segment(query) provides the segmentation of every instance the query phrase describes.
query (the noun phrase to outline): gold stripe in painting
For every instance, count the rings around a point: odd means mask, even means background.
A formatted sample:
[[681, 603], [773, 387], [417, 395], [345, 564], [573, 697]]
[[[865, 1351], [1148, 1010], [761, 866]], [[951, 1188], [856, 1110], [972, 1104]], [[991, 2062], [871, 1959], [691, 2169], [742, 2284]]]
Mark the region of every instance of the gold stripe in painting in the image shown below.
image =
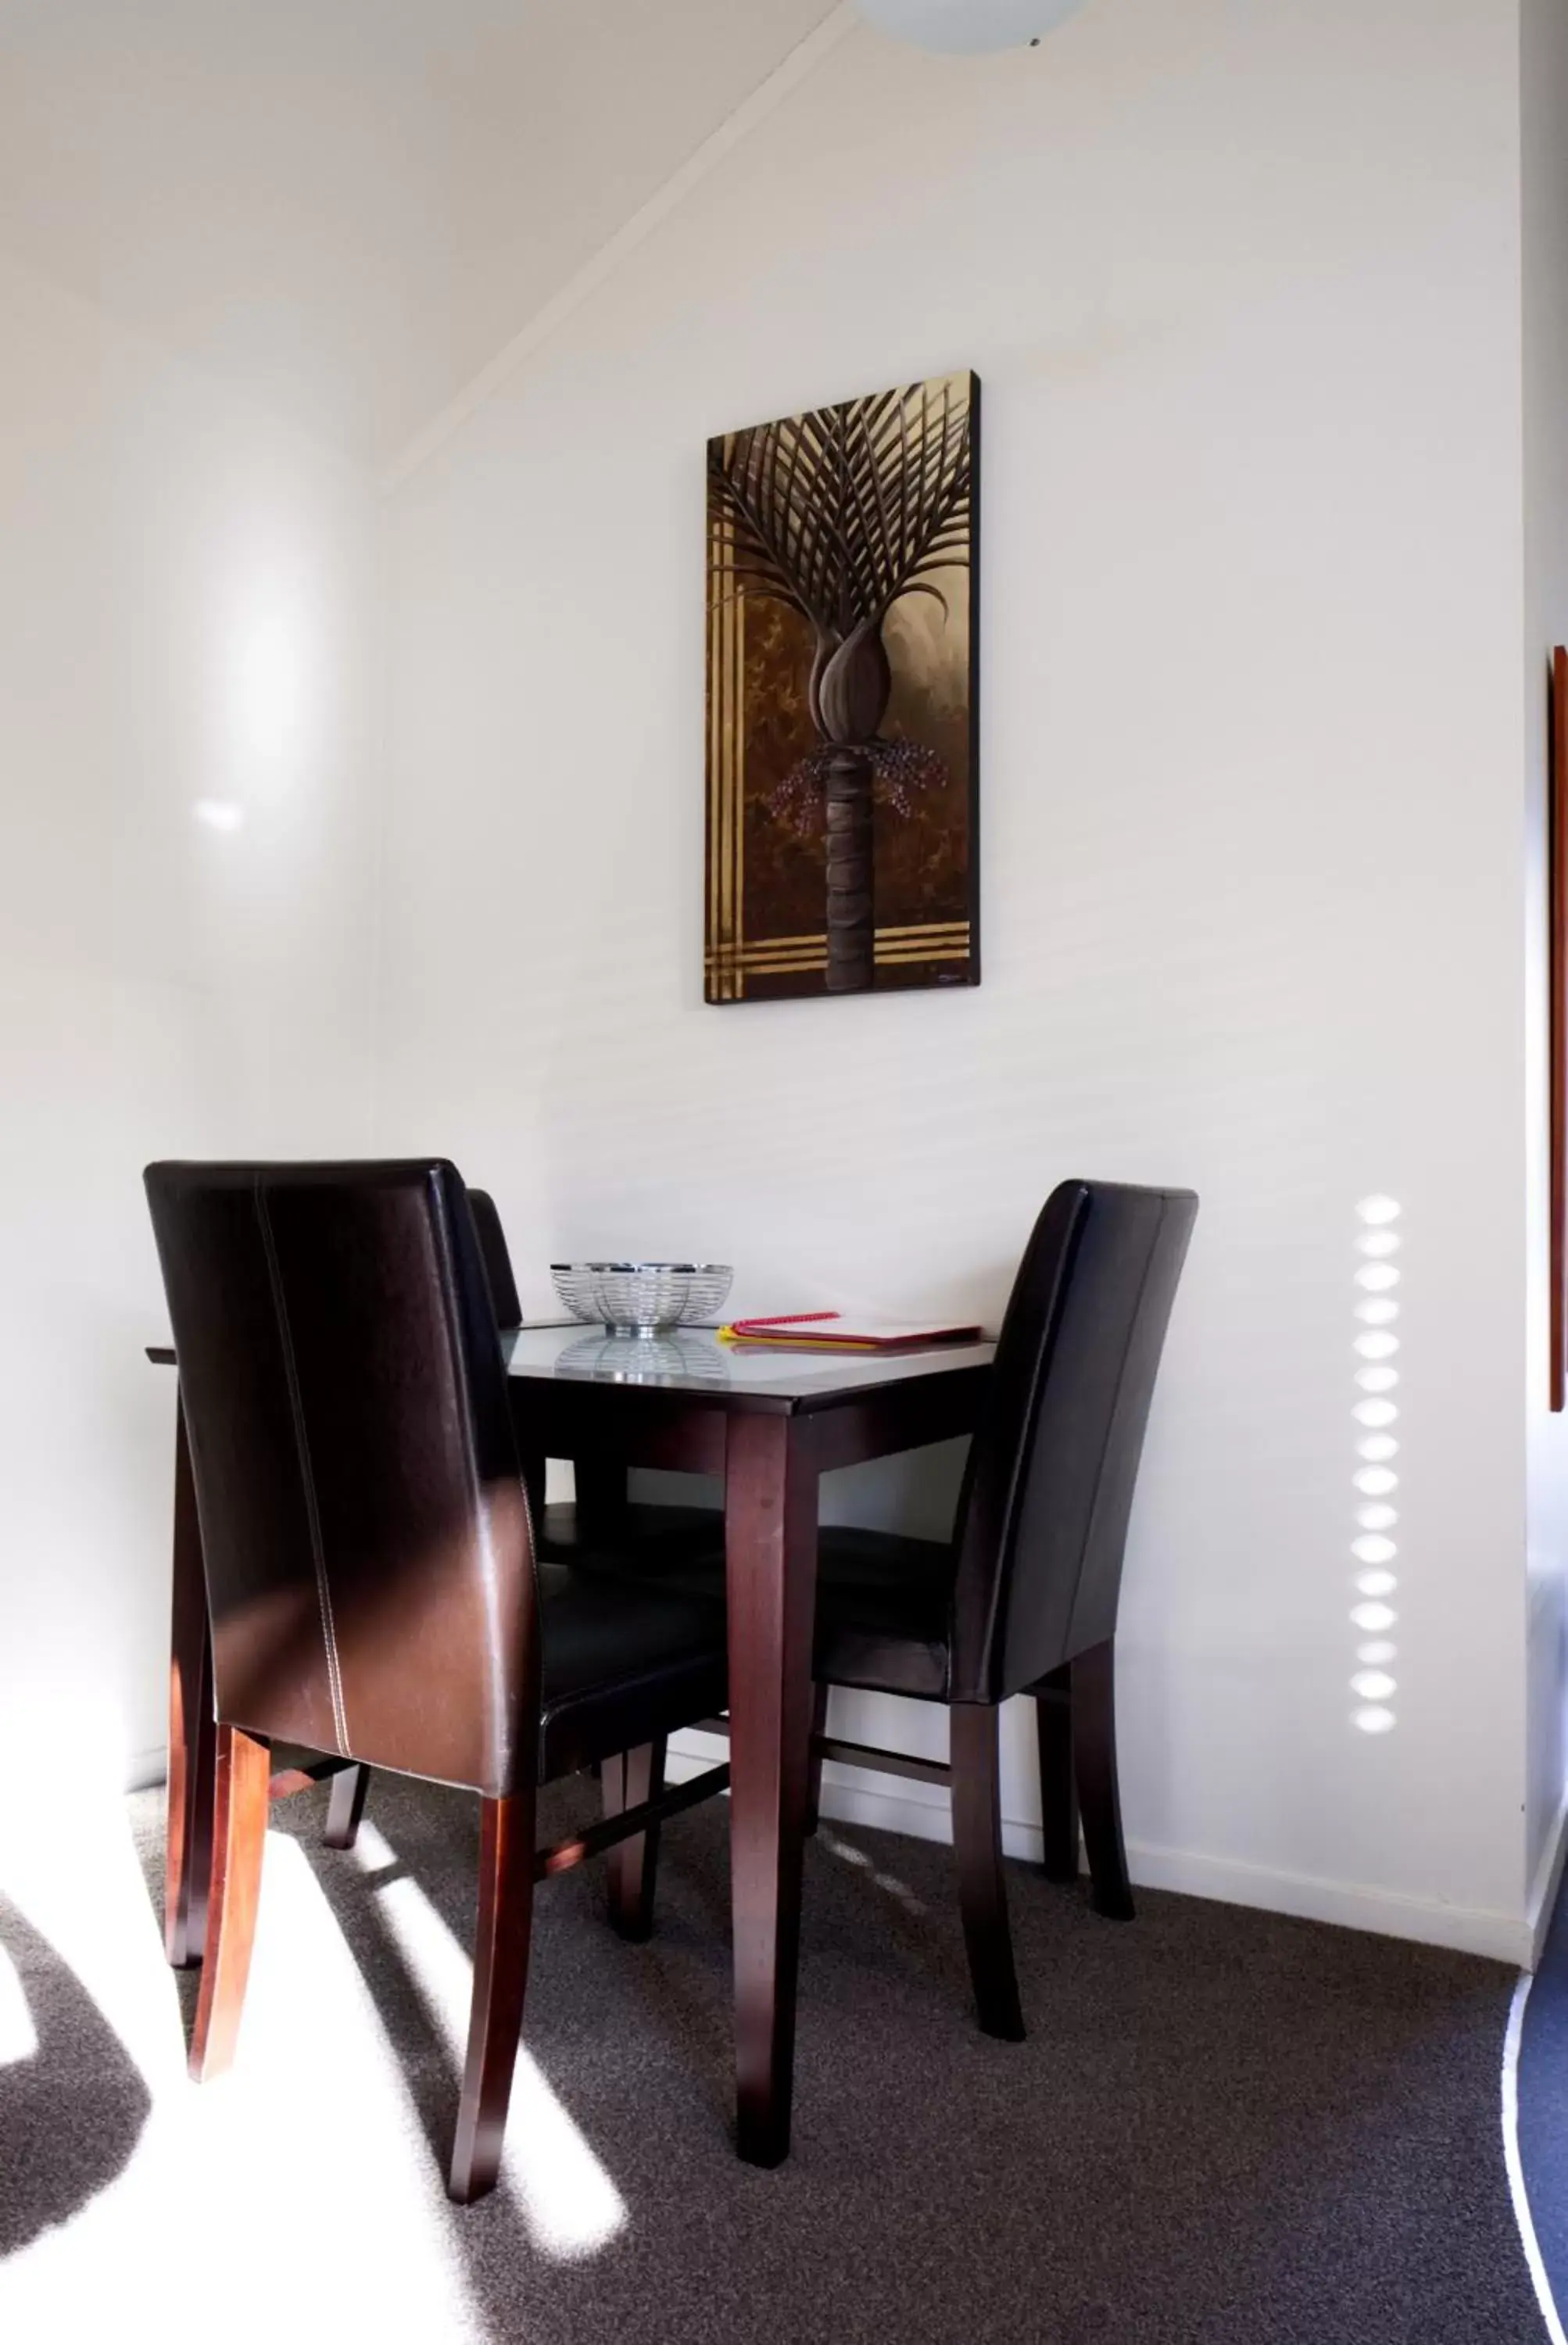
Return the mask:
[[733, 939], [732, 901], [730, 885], [729, 840], [732, 819], [730, 786], [737, 712], [734, 705], [730, 643], [733, 628], [733, 580], [730, 564], [730, 541], [728, 530], [721, 530], [719, 550], [719, 665], [721, 716], [718, 825], [719, 890], [720, 995], [725, 1000], [733, 997], [733, 969], [730, 954]]
[[[826, 967], [826, 939], [820, 935], [814, 938], [761, 939], [723, 956], [722, 965], [740, 983], [746, 975], [815, 972]], [[971, 957], [966, 924], [953, 924], [952, 928], [925, 930], [910, 929], [877, 933], [875, 959], [877, 966], [904, 966], [934, 961], [962, 962]], [[719, 954], [710, 956], [709, 967], [717, 976], [721, 965]]]
[[719, 954], [718, 999], [728, 999], [728, 966], [725, 956], [728, 939], [727, 921], [726, 849], [727, 828], [726, 777], [731, 713], [728, 705], [728, 670], [727, 655], [727, 597], [728, 584], [726, 563], [726, 539], [722, 525], [716, 531], [715, 553], [716, 638], [715, 654], [715, 688], [718, 712], [715, 786], [715, 846], [716, 942]]
[[[707, 962], [710, 973], [716, 972], [718, 950], [720, 941], [718, 913], [719, 856], [718, 809], [722, 720], [722, 679], [718, 654], [721, 611], [721, 574], [718, 532], [710, 518], [708, 535], [708, 745], [707, 864]], [[720, 998], [711, 974], [708, 990], [710, 999]]]
[[878, 942], [910, 938], [944, 939], [968, 940], [971, 923], [966, 919], [945, 923], [932, 922], [901, 926], [877, 926], [876, 938]]
[[728, 604], [733, 615], [734, 679], [730, 733], [731, 760], [729, 778], [731, 836], [733, 864], [729, 931], [732, 955], [732, 999], [744, 1000], [744, 907], [745, 594], [734, 592]]
[[710, 717], [708, 746], [708, 852], [707, 948], [708, 997], [721, 1001], [738, 998], [738, 982], [735, 956], [738, 925], [738, 814], [736, 772], [738, 705], [737, 685], [738, 605], [734, 596], [733, 552], [729, 530], [723, 523], [710, 523], [708, 675]]
[[[951, 941], [967, 941], [971, 924], [966, 920], [944, 923], [934, 922], [899, 926], [879, 926], [875, 931], [878, 943], [911, 939]], [[779, 951], [798, 947], [825, 949], [826, 939], [824, 931], [758, 939], [754, 946], [740, 948], [744, 950]]]
[[[913, 949], [899, 952], [877, 952], [876, 966], [883, 968], [911, 967], [938, 963], [964, 963], [970, 958], [967, 947]], [[826, 969], [826, 951], [811, 955], [792, 956], [777, 959], [769, 958], [748, 959], [745, 974], [753, 977], [773, 974], [810, 974]]]
[[705, 989], [710, 1000], [716, 997], [712, 978], [715, 968], [718, 929], [717, 794], [718, 767], [719, 687], [717, 655], [719, 604], [717, 592], [718, 574], [716, 533], [710, 519], [708, 549], [708, 645], [707, 695], [708, 738], [707, 772], [706, 963], [710, 980]]
[[[764, 962], [772, 971], [796, 962], [805, 969], [825, 966], [826, 939], [822, 931], [812, 934], [761, 939], [748, 944], [731, 942], [708, 955], [709, 965], [716, 972], [720, 965], [738, 973], [759, 969]], [[879, 963], [900, 959], [966, 959], [970, 949], [969, 922], [955, 922], [878, 929], [874, 953]]]
[[715, 807], [716, 887], [715, 991], [719, 1000], [735, 1000], [743, 997], [744, 982], [738, 957], [742, 921], [743, 807], [742, 803], [744, 605], [735, 583], [732, 532], [727, 523], [715, 530], [715, 580], [718, 618], [713, 664], [718, 706]]
[[[911, 943], [903, 946], [878, 947], [874, 957], [879, 965], [899, 960], [917, 960], [928, 959], [962, 959], [969, 958], [969, 947], [962, 943]], [[754, 972], [765, 965], [773, 969], [797, 964], [803, 968], [825, 966], [826, 949], [804, 948], [785, 953], [773, 954], [755, 946], [748, 948], [739, 966], [741, 972]], [[719, 963], [718, 954], [710, 957], [709, 966], [717, 969]], [[728, 956], [725, 956], [725, 966], [729, 966]]]

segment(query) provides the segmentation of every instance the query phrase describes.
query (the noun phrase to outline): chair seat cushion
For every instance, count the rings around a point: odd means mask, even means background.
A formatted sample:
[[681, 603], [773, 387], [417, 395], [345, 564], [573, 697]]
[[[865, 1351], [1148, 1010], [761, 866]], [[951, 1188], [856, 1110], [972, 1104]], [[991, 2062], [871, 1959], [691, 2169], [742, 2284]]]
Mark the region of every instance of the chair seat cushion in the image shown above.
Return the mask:
[[[945, 1700], [950, 1684], [950, 1620], [954, 1558], [949, 1545], [850, 1527], [824, 1527], [820, 1538], [814, 1671], [820, 1682]], [[595, 1547], [581, 1536], [570, 1508], [546, 1508], [546, 1556], [574, 1554], [583, 1573], [657, 1589], [670, 1599], [703, 1598], [720, 1605], [724, 1595], [723, 1518], [712, 1509], [653, 1506], [629, 1508], [626, 1537], [611, 1547]]]
[[539, 1757], [540, 1780], [545, 1782], [610, 1753], [635, 1747], [724, 1710], [727, 1700], [726, 1623], [722, 1601], [711, 1594], [692, 1593], [655, 1581], [646, 1586], [634, 1575], [579, 1569], [545, 1557], [539, 1563], [542, 1697]]
[[814, 1668], [820, 1682], [941, 1700], [947, 1699], [950, 1679], [950, 1622], [954, 1559], [949, 1545], [871, 1530], [830, 1526], [820, 1534]]

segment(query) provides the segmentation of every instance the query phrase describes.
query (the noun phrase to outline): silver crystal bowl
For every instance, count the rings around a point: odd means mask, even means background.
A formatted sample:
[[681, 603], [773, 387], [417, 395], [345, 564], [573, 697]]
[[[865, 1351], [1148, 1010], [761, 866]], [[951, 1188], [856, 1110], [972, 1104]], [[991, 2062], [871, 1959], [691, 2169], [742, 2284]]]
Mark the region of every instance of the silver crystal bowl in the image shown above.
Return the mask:
[[575, 1318], [617, 1335], [652, 1335], [682, 1325], [714, 1323], [734, 1278], [731, 1265], [691, 1263], [591, 1262], [551, 1264], [553, 1281], [560, 1299]]

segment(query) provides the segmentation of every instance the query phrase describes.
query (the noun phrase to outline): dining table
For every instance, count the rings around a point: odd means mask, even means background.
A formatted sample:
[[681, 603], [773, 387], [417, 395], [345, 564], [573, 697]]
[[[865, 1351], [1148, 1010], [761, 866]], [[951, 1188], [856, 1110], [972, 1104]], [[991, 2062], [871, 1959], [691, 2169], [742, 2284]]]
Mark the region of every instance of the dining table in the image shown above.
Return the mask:
[[[683, 1327], [641, 1337], [571, 1325], [529, 1324], [502, 1335], [519, 1457], [536, 1522], [543, 1519], [547, 1460], [572, 1463], [584, 1535], [613, 1537], [634, 1467], [711, 1477], [721, 1485], [728, 1614], [729, 1797], [738, 2153], [750, 2164], [776, 2167], [789, 2152], [803, 1860], [808, 1822], [813, 1699], [812, 1656], [820, 1477], [824, 1473], [973, 1432], [990, 1387], [993, 1346], [972, 1342], [892, 1352], [841, 1352], [729, 1343], [714, 1330]], [[195, 1496], [181, 1416], [177, 1426], [166, 1934], [171, 1961], [193, 1960], [199, 1950], [210, 1854], [213, 1727], [210, 1650]], [[172, 1349], [152, 1346], [148, 1357], [172, 1365]]]

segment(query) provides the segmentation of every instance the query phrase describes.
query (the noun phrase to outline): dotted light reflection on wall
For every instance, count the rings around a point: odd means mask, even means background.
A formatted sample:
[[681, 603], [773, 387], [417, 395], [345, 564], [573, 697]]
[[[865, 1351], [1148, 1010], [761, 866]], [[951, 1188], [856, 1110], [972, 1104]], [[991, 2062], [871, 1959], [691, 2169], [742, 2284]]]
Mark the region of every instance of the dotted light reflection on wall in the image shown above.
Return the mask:
[[1390, 1600], [1398, 1589], [1396, 1538], [1399, 1443], [1395, 1430], [1400, 1411], [1393, 1396], [1400, 1380], [1395, 1360], [1401, 1346], [1393, 1327], [1400, 1313], [1395, 1292], [1400, 1284], [1400, 1204], [1390, 1197], [1373, 1194], [1357, 1205], [1354, 1335], [1356, 1400], [1351, 1412], [1357, 1427], [1356, 1534], [1350, 1544], [1357, 1600], [1349, 1616], [1360, 1639], [1356, 1648], [1357, 1670], [1349, 1682], [1358, 1705], [1351, 1712], [1352, 1726], [1369, 1736], [1390, 1732], [1397, 1721], [1391, 1703], [1399, 1683], [1390, 1670], [1399, 1651], [1391, 1635], [1400, 1617]]

